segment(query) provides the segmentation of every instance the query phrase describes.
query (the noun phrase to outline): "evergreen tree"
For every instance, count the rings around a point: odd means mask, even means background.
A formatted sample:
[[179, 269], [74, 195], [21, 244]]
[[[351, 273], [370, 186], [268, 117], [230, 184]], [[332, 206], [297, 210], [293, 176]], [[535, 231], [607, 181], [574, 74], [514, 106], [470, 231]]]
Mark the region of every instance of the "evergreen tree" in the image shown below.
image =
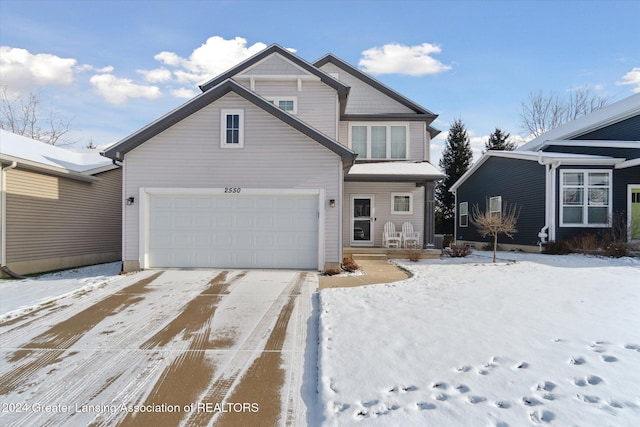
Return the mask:
[[455, 120], [450, 129], [439, 165], [446, 176], [436, 187], [436, 200], [437, 204], [436, 221], [436, 226], [437, 232], [447, 234], [452, 234], [454, 230], [455, 212], [455, 199], [454, 194], [449, 191], [451, 187], [471, 166], [473, 154], [471, 148], [468, 133], [461, 118]]
[[515, 150], [516, 146], [514, 142], [509, 141], [510, 135], [509, 133], [505, 134], [500, 128], [496, 128], [494, 132], [489, 136], [488, 140], [485, 144], [485, 151], [490, 150], [498, 150], [511, 151]]

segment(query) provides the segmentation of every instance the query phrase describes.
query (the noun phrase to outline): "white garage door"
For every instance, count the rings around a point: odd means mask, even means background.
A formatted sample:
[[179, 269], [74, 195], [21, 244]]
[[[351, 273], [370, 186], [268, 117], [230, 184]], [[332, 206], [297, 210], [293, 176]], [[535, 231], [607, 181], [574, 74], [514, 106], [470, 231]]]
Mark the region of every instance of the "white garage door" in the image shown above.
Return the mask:
[[318, 269], [318, 195], [271, 195], [267, 196], [221, 195], [201, 195], [149, 194], [148, 250], [150, 267], [204, 267], [227, 268], [279, 268]]

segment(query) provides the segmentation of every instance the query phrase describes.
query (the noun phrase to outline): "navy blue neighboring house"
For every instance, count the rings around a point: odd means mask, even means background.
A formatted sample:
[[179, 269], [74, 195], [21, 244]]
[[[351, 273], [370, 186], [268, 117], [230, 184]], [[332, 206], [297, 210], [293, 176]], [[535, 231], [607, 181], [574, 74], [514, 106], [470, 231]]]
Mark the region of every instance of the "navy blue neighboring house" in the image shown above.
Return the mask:
[[456, 196], [456, 217], [455, 240], [460, 244], [481, 245], [490, 240], [481, 236], [472, 223], [472, 211], [475, 204], [483, 211], [487, 209], [498, 214], [506, 204], [516, 203], [521, 210], [517, 225], [518, 231], [512, 239], [501, 234], [498, 242], [506, 248], [513, 246], [525, 250], [537, 250], [547, 242], [565, 240], [590, 232], [611, 229], [614, 217], [622, 217], [628, 225], [627, 240], [640, 242], [640, 94], [636, 94], [599, 110], [553, 129], [512, 151], [487, 151], [450, 189]]

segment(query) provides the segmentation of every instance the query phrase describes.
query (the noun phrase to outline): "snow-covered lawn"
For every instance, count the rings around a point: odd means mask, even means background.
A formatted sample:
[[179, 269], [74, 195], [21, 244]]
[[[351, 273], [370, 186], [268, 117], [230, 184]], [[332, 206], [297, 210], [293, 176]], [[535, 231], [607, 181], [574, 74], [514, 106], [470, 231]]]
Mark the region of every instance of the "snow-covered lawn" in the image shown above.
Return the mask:
[[320, 296], [320, 396], [325, 425], [480, 426], [519, 426], [531, 424], [614, 426], [640, 426], [640, 260], [629, 258], [614, 260], [577, 255], [555, 256], [503, 252], [498, 255], [503, 260], [493, 266], [488, 253], [479, 252], [465, 259], [433, 260], [401, 264], [415, 273], [412, 278], [399, 283], [361, 287], [323, 290]]
[[56, 300], [76, 293], [89, 291], [104, 285], [118, 278], [121, 266], [121, 262], [114, 262], [84, 267], [71, 269], [29, 278], [25, 280], [0, 280], [0, 322], [9, 318], [20, 315]]

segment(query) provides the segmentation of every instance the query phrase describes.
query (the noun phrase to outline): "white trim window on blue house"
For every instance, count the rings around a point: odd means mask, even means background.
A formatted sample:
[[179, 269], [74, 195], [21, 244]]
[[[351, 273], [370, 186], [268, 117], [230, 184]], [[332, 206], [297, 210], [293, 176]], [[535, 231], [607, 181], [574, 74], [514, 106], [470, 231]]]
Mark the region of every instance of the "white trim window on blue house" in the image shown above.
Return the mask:
[[244, 111], [241, 109], [223, 109], [221, 112], [221, 148], [242, 148], [244, 145]]
[[358, 154], [358, 160], [363, 159], [377, 160], [396, 159], [406, 159], [408, 151], [409, 131], [409, 124], [403, 124], [365, 123], [362, 122], [358, 123], [354, 123], [349, 126], [349, 145], [352, 150]]
[[468, 202], [464, 201], [466, 202], [461, 202], [459, 206], [459, 226], [462, 227], [468, 227], [468, 222], [469, 224], [468, 217], [469, 219], [468, 206]]
[[612, 175], [610, 170], [562, 170], [561, 175], [562, 200], [561, 219], [561, 226], [568, 227], [576, 226], [597, 227], [606, 227], [610, 226], [611, 210], [611, 188]]

